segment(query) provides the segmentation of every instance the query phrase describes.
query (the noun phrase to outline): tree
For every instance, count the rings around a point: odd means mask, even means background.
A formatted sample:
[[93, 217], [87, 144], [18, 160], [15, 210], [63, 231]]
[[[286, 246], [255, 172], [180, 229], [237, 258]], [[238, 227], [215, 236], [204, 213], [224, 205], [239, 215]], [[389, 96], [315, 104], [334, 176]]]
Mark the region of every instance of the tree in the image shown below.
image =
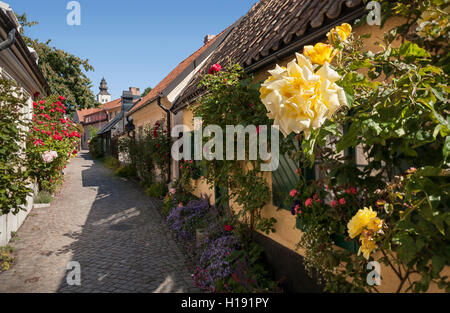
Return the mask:
[[146, 88], [145, 90], [141, 96], [144, 97], [151, 92], [153, 88], [151, 87]]
[[[53, 94], [64, 95], [68, 102], [67, 113], [72, 114], [75, 110], [84, 108], [95, 107], [99, 105], [91, 89], [92, 85], [91, 80], [87, 77], [86, 72], [95, 70], [89, 63], [89, 60], [85, 60], [80, 58], [61, 49], [49, 46], [51, 40], [45, 42], [40, 42], [36, 39], [34, 40], [24, 35], [24, 30], [22, 30], [22, 36], [27, 44], [31, 46], [37, 53], [39, 57], [39, 66], [50, 87]], [[34, 26], [37, 22], [29, 22], [25, 13], [17, 17], [19, 21], [24, 28]]]

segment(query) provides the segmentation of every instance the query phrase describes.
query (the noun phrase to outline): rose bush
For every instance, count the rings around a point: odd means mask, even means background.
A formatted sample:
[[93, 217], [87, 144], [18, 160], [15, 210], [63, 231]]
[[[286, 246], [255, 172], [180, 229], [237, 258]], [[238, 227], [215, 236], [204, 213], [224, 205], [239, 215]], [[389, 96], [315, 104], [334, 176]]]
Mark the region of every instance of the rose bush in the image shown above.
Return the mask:
[[[306, 180], [300, 171], [300, 182], [292, 196], [293, 211], [305, 232], [299, 244], [305, 251], [305, 262], [308, 268], [318, 272], [328, 291], [377, 291], [377, 286], [369, 286], [366, 281], [368, 260], [376, 260], [387, 266], [398, 279], [397, 291], [427, 291], [433, 282], [440, 289], [450, 290], [450, 284], [443, 270], [449, 263], [450, 188], [448, 155], [450, 150], [448, 95], [448, 44], [449, 16], [446, 4], [441, 1], [381, 1], [384, 17], [395, 15], [405, 17], [404, 23], [387, 32], [378, 51], [368, 51], [364, 47], [365, 36], [346, 35], [346, 26], [330, 31], [329, 39], [335, 54], [332, 67], [339, 77], [335, 82], [344, 90], [347, 105], [342, 105], [317, 128], [306, 128], [302, 119], [297, 118], [298, 110], [282, 111], [277, 122], [290, 126], [289, 130], [300, 131], [299, 139], [301, 149], [297, 155], [305, 168], [315, 165], [320, 174], [315, 181]], [[346, 242], [357, 246], [358, 255], [351, 254], [353, 249], [343, 250], [333, 248], [340, 235], [346, 237]], [[308, 48], [304, 53], [312, 60], [328, 58], [328, 53], [321, 54], [321, 50]], [[296, 108], [310, 107], [304, 101], [295, 99]], [[267, 93], [263, 89], [262, 98], [267, 102]], [[330, 65], [325, 61], [318, 71]], [[280, 101], [280, 107], [293, 105]], [[290, 87], [280, 83], [285, 91]]]
[[81, 136], [76, 126], [71, 120], [66, 117], [66, 99], [61, 96], [52, 96], [45, 99], [43, 98], [36, 99], [33, 103], [33, 115], [31, 128], [28, 135], [27, 146], [28, 167], [32, 176], [37, 178], [40, 189], [52, 192], [62, 183], [63, 171], [68, 161], [78, 153], [77, 149]]

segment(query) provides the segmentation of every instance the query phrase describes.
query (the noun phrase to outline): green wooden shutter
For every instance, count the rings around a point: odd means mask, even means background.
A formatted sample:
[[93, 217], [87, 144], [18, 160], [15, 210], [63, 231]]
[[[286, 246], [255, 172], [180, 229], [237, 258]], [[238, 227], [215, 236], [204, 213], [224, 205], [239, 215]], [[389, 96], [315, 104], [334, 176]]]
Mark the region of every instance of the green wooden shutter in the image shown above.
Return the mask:
[[292, 189], [294, 189], [298, 182], [298, 177], [296, 173], [296, 169], [298, 168], [298, 164], [287, 156], [285, 155], [280, 155], [280, 160], [278, 169], [272, 173], [272, 188], [273, 204], [280, 208], [289, 209], [284, 202], [286, 197]]

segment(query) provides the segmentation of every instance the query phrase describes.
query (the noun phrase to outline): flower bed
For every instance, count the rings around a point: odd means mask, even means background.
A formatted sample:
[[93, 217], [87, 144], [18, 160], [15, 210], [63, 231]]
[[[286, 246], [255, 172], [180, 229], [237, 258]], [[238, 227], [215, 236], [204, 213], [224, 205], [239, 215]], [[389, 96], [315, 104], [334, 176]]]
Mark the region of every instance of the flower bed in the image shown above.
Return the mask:
[[[242, 241], [238, 231], [231, 225], [227, 223], [225, 218], [221, 216], [216, 208], [210, 205], [208, 199], [203, 198], [190, 201], [186, 206], [181, 205], [172, 208], [167, 218], [168, 226], [182, 243], [195, 266], [194, 270], [194, 282], [197, 287], [208, 292], [274, 292], [279, 291], [276, 281], [272, 281], [261, 260], [262, 249], [254, 243], [249, 244]], [[196, 240], [196, 232], [200, 228], [207, 235], [198, 242]]]

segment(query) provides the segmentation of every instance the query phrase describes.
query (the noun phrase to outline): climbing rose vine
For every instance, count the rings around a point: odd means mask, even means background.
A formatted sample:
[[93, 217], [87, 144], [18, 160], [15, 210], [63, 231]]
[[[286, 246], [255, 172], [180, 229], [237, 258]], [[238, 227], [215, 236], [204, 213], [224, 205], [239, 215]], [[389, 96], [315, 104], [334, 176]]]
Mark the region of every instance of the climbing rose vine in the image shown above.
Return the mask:
[[[263, 83], [260, 92], [262, 101], [268, 112], [267, 116], [274, 121], [274, 125], [279, 125], [281, 132], [286, 136], [293, 132], [298, 133], [304, 132], [306, 137], [309, 137], [312, 129], [317, 129], [322, 126], [326, 119], [330, 118], [338, 108], [347, 103], [343, 88], [335, 84], [341, 77], [329, 64], [335, 53], [331, 45], [318, 44], [314, 47], [305, 47], [304, 54], [296, 54], [296, 60], [291, 61], [285, 68], [277, 65], [275, 69], [268, 72], [272, 75]], [[317, 66], [311, 63], [324, 64], [316, 71]]]

